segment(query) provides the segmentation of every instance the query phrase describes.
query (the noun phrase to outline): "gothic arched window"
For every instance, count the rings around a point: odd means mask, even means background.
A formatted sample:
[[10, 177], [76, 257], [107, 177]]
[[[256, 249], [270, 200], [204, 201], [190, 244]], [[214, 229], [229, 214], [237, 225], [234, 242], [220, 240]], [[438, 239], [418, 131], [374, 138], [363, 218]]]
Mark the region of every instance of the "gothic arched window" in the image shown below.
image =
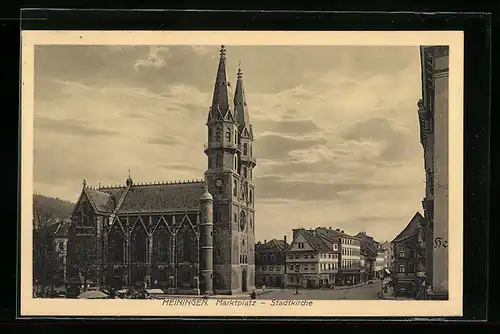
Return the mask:
[[138, 221], [132, 233], [132, 249], [131, 253], [132, 257], [132, 262], [139, 263], [145, 263], [147, 259], [147, 237], [146, 232], [140, 221]]
[[192, 241], [190, 233], [189, 233], [186, 231], [183, 237], [183, 247], [184, 257], [184, 261], [189, 262], [193, 261], [192, 260]]
[[84, 226], [88, 226], [90, 225], [89, 218], [90, 212], [89, 207], [87, 202], [83, 202], [82, 206], [81, 221], [82, 225]]
[[249, 199], [250, 203], [254, 202], [253, 201], [253, 194], [252, 190], [250, 190]]
[[221, 140], [221, 132], [220, 128], [217, 128], [215, 134], [215, 140], [216, 142], [220, 142]]
[[155, 262], [166, 263], [170, 263], [171, 243], [171, 237], [170, 233], [164, 223], [160, 221], [160, 223], [154, 234], [153, 239], [154, 242], [153, 249], [154, 258]]
[[125, 244], [123, 235], [118, 226], [114, 225], [111, 229], [110, 233], [108, 236], [108, 259], [112, 262], [118, 264], [122, 264], [124, 261], [124, 250]]
[[246, 155], [247, 155], [248, 151], [248, 145], [249, 144], [245, 143], [243, 145], [243, 154]]
[[236, 129], [234, 132], [234, 142], [237, 143], [238, 143], [238, 133]]
[[233, 195], [236, 196], [237, 196], [237, 186], [238, 188], [237, 180], [234, 180], [233, 183]]
[[228, 128], [225, 135], [226, 139], [227, 142], [231, 142], [231, 130], [232, 129]]
[[238, 158], [236, 154], [234, 156], [234, 168], [233, 168], [236, 172], [238, 169], [237, 170], [238, 163]]
[[243, 170], [243, 175], [246, 179], [248, 176], [248, 172], [247, 167], [244, 167]]

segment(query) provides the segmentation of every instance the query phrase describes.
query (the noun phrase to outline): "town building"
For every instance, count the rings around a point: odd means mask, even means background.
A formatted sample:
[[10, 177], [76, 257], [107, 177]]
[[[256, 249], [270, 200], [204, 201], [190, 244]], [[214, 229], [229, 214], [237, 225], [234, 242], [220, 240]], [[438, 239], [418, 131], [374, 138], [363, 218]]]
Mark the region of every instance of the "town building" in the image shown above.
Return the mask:
[[366, 267], [369, 269], [366, 273], [366, 279], [369, 280], [374, 279], [379, 277], [376, 267], [376, 261], [379, 244], [374, 238], [366, 234], [366, 232], [359, 232], [355, 237], [359, 238], [361, 242], [361, 249], [365, 255]]
[[315, 288], [328, 287], [336, 281], [340, 263], [340, 248], [341, 250], [340, 240], [331, 240], [322, 236], [315, 229], [307, 230], [302, 228], [293, 230], [293, 239], [286, 253], [286, 286], [297, 286], [311, 288]]
[[286, 281], [286, 252], [289, 246], [286, 240], [286, 235], [283, 240], [278, 240], [274, 239], [268, 242], [265, 239], [263, 243], [259, 242], [255, 245], [255, 264], [256, 286], [260, 287], [264, 286], [269, 287], [282, 287]]
[[385, 242], [381, 244], [381, 247], [385, 253], [385, 257], [386, 259], [385, 261], [387, 265], [387, 269], [391, 272], [394, 271], [394, 252], [393, 245], [391, 242], [385, 241]]
[[139, 183], [133, 181], [130, 174], [124, 185], [93, 188], [84, 181], [81, 193], [72, 215], [72, 223], [68, 235], [68, 274], [72, 282], [76, 276], [84, 281], [92, 279], [99, 286], [129, 287], [137, 285], [160, 287], [176, 293], [187, 294], [205, 293], [230, 294], [251, 290], [255, 288], [254, 236], [255, 230], [254, 187], [252, 176], [256, 161], [252, 153], [254, 136], [246, 101], [241, 69], [237, 72], [237, 80], [234, 95], [228, 80], [226, 50], [222, 45], [220, 55], [212, 101], [206, 122], [208, 130], [204, 152], [207, 157], [208, 164], [203, 180]]
[[425, 219], [418, 211], [413, 217], [408, 224], [396, 237], [392, 242], [394, 246], [394, 268], [395, 272], [394, 279], [395, 292], [399, 295], [403, 295], [411, 297], [418, 296], [421, 289], [422, 283], [426, 278], [421, 275], [422, 269], [420, 259], [418, 254], [419, 236], [419, 232], [425, 223]]
[[387, 269], [386, 254], [386, 253], [380, 246], [377, 252], [376, 258], [374, 272], [375, 270], [375, 277], [378, 278], [382, 278], [384, 277], [386, 272], [384, 271]]
[[363, 276], [361, 272], [361, 240], [358, 238], [344, 233], [344, 230], [319, 227], [315, 230], [317, 235], [326, 240], [340, 244], [340, 265], [338, 273], [336, 276], [337, 279], [335, 283], [340, 285], [355, 284], [362, 282]]
[[[425, 260], [425, 275], [427, 284], [431, 285], [429, 299], [448, 299], [448, 293], [448, 228], [449, 224], [448, 219], [448, 104], [449, 46], [424, 46], [420, 48], [422, 79], [422, 99], [418, 101], [418, 109], [420, 128], [420, 137], [424, 153], [424, 164], [426, 172], [426, 188], [425, 197], [422, 202], [427, 225], [422, 229], [419, 237], [421, 253]], [[434, 247], [435, 241], [438, 247]]]

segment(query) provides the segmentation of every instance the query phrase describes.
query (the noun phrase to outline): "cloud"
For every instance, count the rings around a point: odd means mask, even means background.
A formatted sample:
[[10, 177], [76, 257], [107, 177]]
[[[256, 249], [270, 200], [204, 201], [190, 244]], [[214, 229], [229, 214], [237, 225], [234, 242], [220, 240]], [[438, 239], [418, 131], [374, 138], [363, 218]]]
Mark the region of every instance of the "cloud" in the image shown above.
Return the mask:
[[159, 167], [161, 167], [168, 170], [177, 170], [193, 172], [194, 171], [199, 172], [203, 172], [203, 167], [193, 166], [187, 164], [181, 163], [165, 163], [167, 164], [163, 164]]
[[165, 58], [169, 58], [169, 52], [168, 54], [169, 49], [165, 47], [150, 47], [147, 59], [142, 59], [136, 60], [134, 67], [137, 71], [143, 68], [162, 68], [167, 66]]
[[327, 140], [320, 138], [298, 137], [281, 136], [274, 134], [268, 134], [264, 135], [258, 136], [258, 143], [253, 147], [257, 157], [277, 161], [286, 158], [290, 158], [290, 153], [297, 150], [313, 148], [313, 146], [318, 145], [325, 144]]
[[90, 136], [107, 136], [116, 135], [118, 132], [114, 130], [94, 127], [90, 126], [89, 123], [81, 120], [68, 118], [64, 119], [54, 119], [43, 117], [37, 117], [35, 120], [35, 128], [39, 130], [51, 132], [56, 135], [83, 136], [85, 137]]
[[205, 46], [198, 46], [195, 45], [191, 46], [192, 50], [198, 55], [202, 56], [206, 56], [211, 53], [212, 53], [213, 49], [213, 48]]
[[163, 137], [153, 138], [148, 139], [147, 143], [153, 144], [169, 146], [174, 145], [180, 143], [180, 139], [172, 136], [164, 135]]
[[407, 129], [401, 128], [397, 129], [391, 120], [382, 118], [370, 118], [370, 119], [358, 122], [352, 126], [344, 133], [343, 137], [348, 140], [367, 140], [382, 143], [386, 146], [384, 148], [377, 157], [383, 164], [384, 161], [393, 162], [403, 162], [411, 159], [420, 158], [418, 155], [414, 154], [414, 150], [408, 150], [408, 146], [415, 147], [417, 141]]
[[301, 180], [288, 178], [281, 176], [273, 175], [275, 176], [264, 176], [256, 179], [256, 194], [259, 193], [261, 199], [282, 200], [317, 201], [325, 201], [338, 200], [342, 199], [345, 194], [349, 195], [361, 191], [365, 192], [374, 191], [397, 190], [401, 188], [399, 185], [388, 183], [360, 182], [354, 179], [353, 182], [329, 182], [312, 179]]
[[260, 132], [267, 133], [273, 133], [291, 135], [302, 135], [314, 133], [321, 129], [315, 122], [309, 119], [288, 119], [284, 117], [283, 119], [279, 120], [265, 120], [257, 119], [254, 123], [254, 127], [258, 129]]

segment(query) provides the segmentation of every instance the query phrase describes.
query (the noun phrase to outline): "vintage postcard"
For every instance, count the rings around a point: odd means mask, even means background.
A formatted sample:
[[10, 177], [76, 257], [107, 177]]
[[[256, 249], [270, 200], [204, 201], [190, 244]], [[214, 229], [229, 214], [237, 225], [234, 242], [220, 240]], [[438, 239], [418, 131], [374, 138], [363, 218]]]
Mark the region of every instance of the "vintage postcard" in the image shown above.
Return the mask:
[[270, 317], [415, 316], [462, 316], [463, 142], [463, 34], [459, 32], [278, 32], [236, 32], [22, 31], [22, 156], [21, 277], [20, 316], [151, 316], [160, 317], [255, 316]]

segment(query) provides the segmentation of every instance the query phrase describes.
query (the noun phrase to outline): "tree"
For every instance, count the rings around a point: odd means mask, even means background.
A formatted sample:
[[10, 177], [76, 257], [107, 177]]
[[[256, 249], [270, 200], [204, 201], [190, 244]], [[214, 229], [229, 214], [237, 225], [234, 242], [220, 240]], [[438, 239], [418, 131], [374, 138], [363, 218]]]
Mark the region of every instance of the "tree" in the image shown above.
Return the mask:
[[38, 195], [33, 196], [33, 223], [32, 227], [33, 241], [32, 254], [33, 252], [33, 277], [35, 285], [39, 285], [44, 292], [49, 284], [53, 287], [54, 278], [61, 263], [54, 247], [54, 237], [53, 233], [57, 222], [62, 218], [53, 210], [49, 209], [47, 205], [44, 205], [44, 198]]
[[91, 278], [95, 278], [97, 275], [101, 275], [99, 264], [98, 250], [96, 241], [91, 237], [87, 237], [79, 240], [76, 251], [76, 263], [75, 263], [78, 274], [83, 283], [84, 291], [86, 291], [88, 282]]

